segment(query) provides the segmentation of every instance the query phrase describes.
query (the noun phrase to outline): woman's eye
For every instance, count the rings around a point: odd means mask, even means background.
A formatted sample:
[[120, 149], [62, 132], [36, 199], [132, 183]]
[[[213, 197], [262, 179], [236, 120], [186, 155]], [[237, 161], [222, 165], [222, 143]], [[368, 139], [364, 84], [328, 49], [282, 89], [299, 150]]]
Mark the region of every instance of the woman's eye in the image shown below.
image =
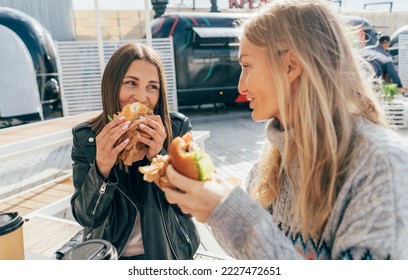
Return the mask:
[[241, 71], [246, 71], [248, 69], [248, 65], [245, 65], [241, 64]]
[[130, 86], [134, 86], [137, 84], [133, 81], [124, 81], [123, 84], [130, 85]]
[[149, 85], [148, 88], [152, 90], [157, 90], [160, 88], [156, 85]]

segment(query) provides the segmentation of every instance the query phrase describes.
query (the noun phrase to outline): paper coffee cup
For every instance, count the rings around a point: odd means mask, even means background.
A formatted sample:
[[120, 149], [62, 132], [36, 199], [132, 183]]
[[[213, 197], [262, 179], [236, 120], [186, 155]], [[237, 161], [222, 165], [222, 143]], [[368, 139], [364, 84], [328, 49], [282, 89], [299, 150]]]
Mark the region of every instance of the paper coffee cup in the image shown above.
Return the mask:
[[12, 212], [8, 213], [0, 213], [0, 260], [25, 260], [24, 251], [24, 247], [23, 228], [22, 226], [24, 222], [23, 218], [16, 212]]

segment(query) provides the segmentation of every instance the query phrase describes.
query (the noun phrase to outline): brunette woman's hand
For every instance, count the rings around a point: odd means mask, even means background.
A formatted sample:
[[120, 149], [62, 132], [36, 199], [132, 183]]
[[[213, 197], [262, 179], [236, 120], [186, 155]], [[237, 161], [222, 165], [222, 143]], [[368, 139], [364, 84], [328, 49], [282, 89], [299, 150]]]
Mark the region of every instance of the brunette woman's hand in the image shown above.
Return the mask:
[[213, 211], [220, 202], [224, 198], [230, 193], [234, 186], [214, 173], [210, 181], [196, 181], [182, 175], [175, 170], [171, 164], [166, 168], [166, 175], [171, 184], [177, 188], [169, 187], [162, 188], [169, 203], [176, 204], [179, 206], [183, 213], [192, 215], [197, 218], [198, 221], [205, 223]]
[[121, 117], [115, 119], [106, 125], [96, 137], [96, 163], [99, 170], [102, 175], [106, 178], [108, 178], [112, 168], [116, 162], [118, 155], [126, 146], [129, 142], [129, 139], [124, 139], [121, 143], [117, 143], [118, 139], [127, 131], [129, 127], [130, 121], [125, 121], [125, 119], [122, 115]]
[[167, 136], [165, 129], [160, 116], [158, 115], [149, 115], [145, 117], [146, 120], [146, 124], [140, 124], [139, 129], [146, 133], [149, 136], [140, 136], [139, 142], [146, 144], [148, 146], [148, 150], [146, 156], [150, 162], [157, 154], [159, 154], [163, 147], [163, 144]]

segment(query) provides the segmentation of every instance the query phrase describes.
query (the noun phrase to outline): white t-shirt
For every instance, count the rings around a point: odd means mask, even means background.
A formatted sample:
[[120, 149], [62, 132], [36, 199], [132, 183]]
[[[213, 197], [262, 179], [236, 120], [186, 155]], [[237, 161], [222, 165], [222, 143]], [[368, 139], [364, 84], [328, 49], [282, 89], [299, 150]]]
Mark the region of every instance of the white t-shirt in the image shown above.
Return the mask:
[[132, 235], [129, 242], [126, 247], [123, 253], [123, 256], [132, 256], [141, 255], [145, 253], [144, 249], [142, 236], [141, 229], [141, 221], [140, 214], [138, 211], [137, 213], [135, 226], [133, 230]]

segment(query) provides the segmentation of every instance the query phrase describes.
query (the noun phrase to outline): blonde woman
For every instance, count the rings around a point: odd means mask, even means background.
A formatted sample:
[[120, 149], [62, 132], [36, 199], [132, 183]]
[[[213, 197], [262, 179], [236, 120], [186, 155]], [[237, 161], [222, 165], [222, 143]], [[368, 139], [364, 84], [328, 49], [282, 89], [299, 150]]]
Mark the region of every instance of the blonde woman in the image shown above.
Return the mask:
[[170, 188], [164, 190], [169, 203], [177, 203], [183, 211], [210, 225], [218, 241], [233, 258], [245, 259], [408, 259], [408, 143], [399, 134], [388, 128], [374, 97], [371, 82], [360, 59], [355, 55], [342, 22], [326, 1], [312, 0], [278, 0], [265, 7], [243, 24], [243, 34], [240, 41], [239, 60], [242, 66], [239, 88], [240, 93], [247, 96], [254, 121], [266, 121], [266, 136], [269, 141], [259, 161], [250, 172], [247, 182], [247, 189], [251, 196], [240, 188], [233, 188], [221, 178], [215, 175], [211, 181], [205, 182], [194, 181], [182, 176], [170, 166], [166, 170], [169, 179], [180, 191]]

